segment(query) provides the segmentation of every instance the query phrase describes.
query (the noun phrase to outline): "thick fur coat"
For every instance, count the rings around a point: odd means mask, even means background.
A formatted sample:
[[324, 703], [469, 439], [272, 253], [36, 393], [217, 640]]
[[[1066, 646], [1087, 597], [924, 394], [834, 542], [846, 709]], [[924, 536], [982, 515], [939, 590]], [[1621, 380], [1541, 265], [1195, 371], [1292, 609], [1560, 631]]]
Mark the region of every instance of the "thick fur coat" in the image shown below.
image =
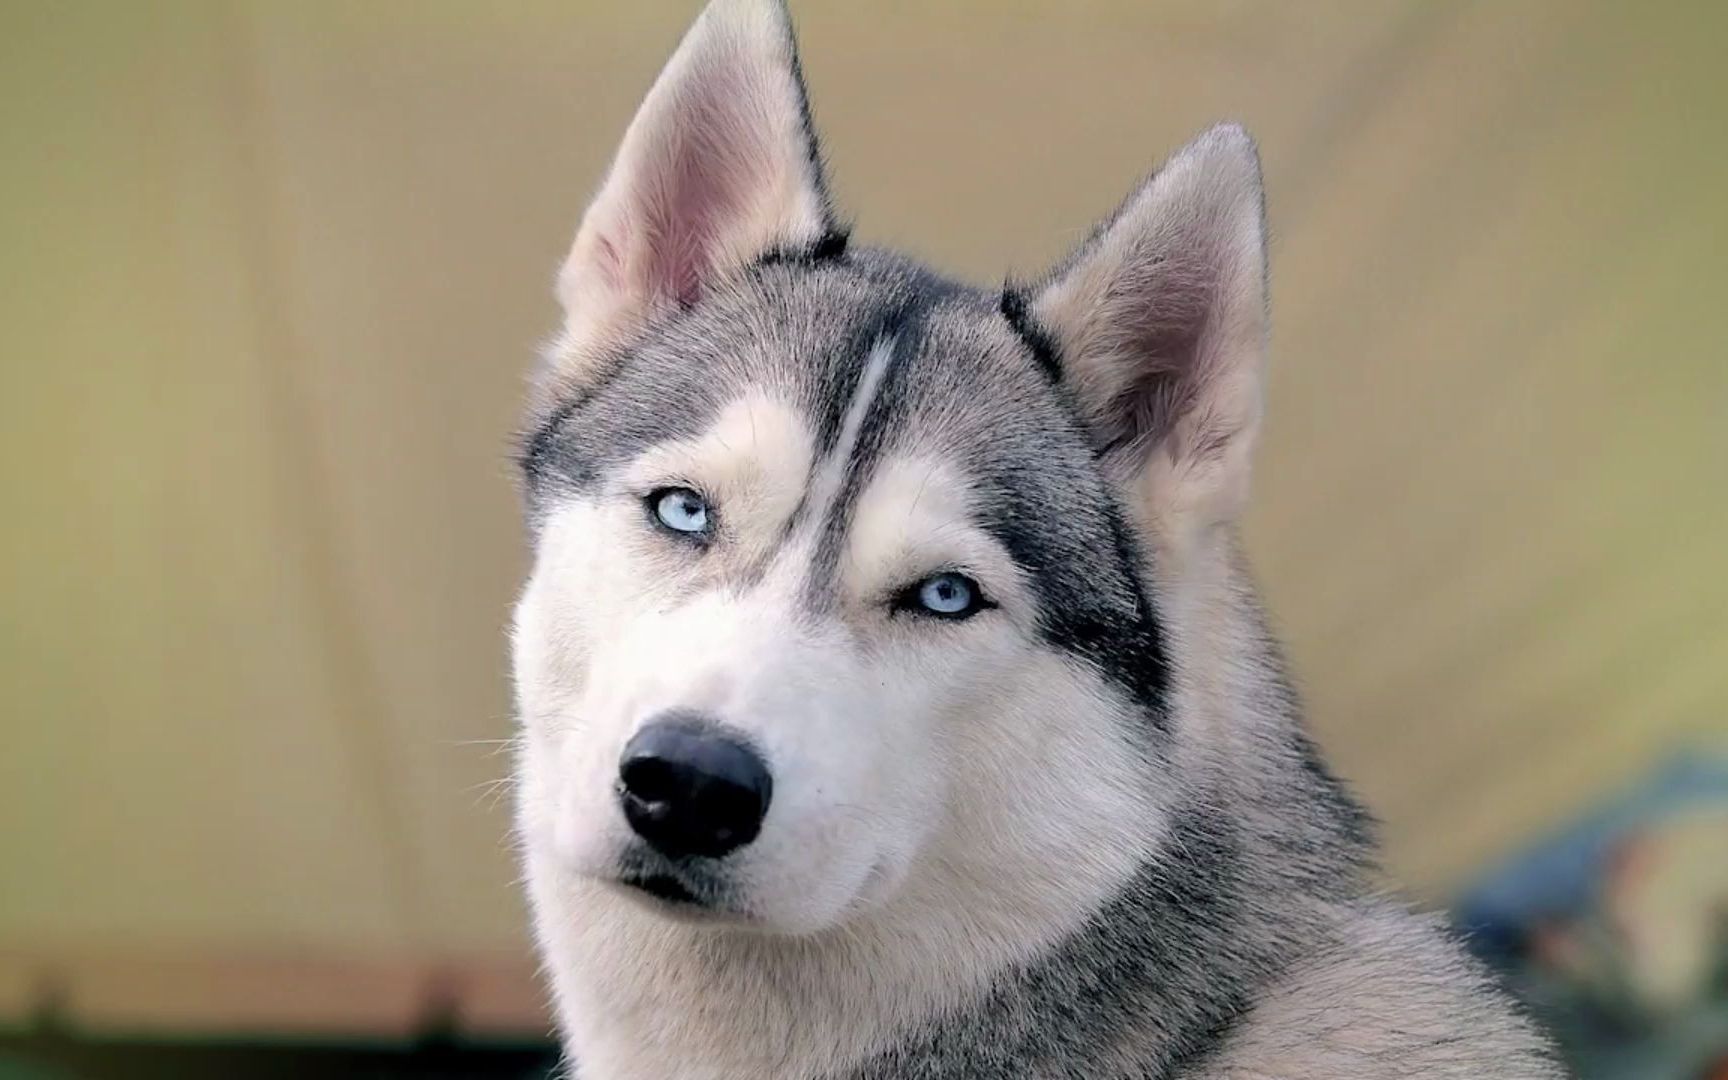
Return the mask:
[[[650, 91], [578, 233], [558, 285], [567, 318], [542, 371], [521, 453], [535, 562], [514, 618], [515, 669], [522, 725], [518, 821], [536, 927], [571, 1067], [582, 1080], [979, 1080], [1006, 1077], [1166, 1080], [1373, 1080], [1555, 1077], [1544, 1045], [1437, 921], [1407, 912], [1376, 881], [1370, 822], [1311, 745], [1235, 540], [1260, 410], [1268, 308], [1260, 173], [1252, 140], [1230, 125], [1205, 132], [1148, 179], [1069, 259], [1038, 281], [978, 291], [893, 254], [850, 245], [829, 202], [786, 12], [773, 0], [714, 0]], [[652, 727], [700, 750], [635, 750]]]

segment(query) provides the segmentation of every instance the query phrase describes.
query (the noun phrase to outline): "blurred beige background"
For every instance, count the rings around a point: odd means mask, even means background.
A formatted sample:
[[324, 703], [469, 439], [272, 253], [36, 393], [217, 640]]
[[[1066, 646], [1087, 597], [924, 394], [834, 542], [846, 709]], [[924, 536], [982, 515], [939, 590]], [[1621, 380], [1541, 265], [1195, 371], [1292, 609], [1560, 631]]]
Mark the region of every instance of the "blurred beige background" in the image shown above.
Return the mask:
[[[2, 2], [0, 10], [0, 656], [0, 1016], [51, 1006], [96, 1026], [400, 1029], [444, 1005], [477, 1030], [541, 1029], [497, 780], [511, 726], [502, 628], [523, 561], [508, 455], [521, 377], [555, 316], [549, 280], [581, 210], [637, 100], [698, 5], [666, 2]], [[1728, 459], [1726, 7], [1701, 3], [1230, 2], [802, 3], [793, 4], [839, 195], [864, 241], [899, 244], [977, 281], [1034, 271], [1066, 249], [1165, 153], [1215, 118], [1241, 118], [1262, 138], [1274, 231], [1275, 375], [1250, 539], [1324, 743], [1385, 819], [1390, 868], [1430, 899], [1648, 765], [1728, 727]]]

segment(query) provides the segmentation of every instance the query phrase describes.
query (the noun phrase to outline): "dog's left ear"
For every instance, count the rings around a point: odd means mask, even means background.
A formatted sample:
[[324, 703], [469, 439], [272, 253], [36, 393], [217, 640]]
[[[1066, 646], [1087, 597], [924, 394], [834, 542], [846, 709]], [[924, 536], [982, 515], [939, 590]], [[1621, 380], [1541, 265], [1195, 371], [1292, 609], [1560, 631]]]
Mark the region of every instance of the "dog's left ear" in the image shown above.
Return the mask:
[[1030, 295], [1030, 312], [1052, 340], [1063, 374], [1109, 470], [1126, 485], [1145, 523], [1170, 542], [1234, 519], [1245, 500], [1251, 450], [1260, 416], [1267, 315], [1263, 198], [1257, 152], [1242, 128], [1222, 124], [1191, 142], [1128, 199], [1086, 244]]
[[661, 311], [689, 304], [767, 252], [844, 242], [831, 215], [788, 14], [783, 0], [710, 0], [653, 85], [626, 132], [604, 184], [587, 211], [559, 277], [558, 292], [566, 313], [565, 333], [552, 360], [555, 376], [567, 384], [587, 381], [597, 360]]

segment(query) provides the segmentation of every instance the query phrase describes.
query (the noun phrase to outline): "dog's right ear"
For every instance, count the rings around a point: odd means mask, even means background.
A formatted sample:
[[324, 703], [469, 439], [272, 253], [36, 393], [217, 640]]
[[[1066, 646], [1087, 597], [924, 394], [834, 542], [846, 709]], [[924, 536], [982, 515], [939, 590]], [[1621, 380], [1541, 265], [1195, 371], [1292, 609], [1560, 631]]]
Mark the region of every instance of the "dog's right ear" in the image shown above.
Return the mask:
[[718, 281], [773, 250], [808, 248], [836, 236], [809, 116], [789, 17], [782, 0], [711, 0], [648, 93], [626, 133], [603, 186], [586, 213], [557, 283], [566, 318], [563, 337], [554, 347], [551, 376], [565, 386], [581, 386], [597, 362], [657, 312], [691, 304]]

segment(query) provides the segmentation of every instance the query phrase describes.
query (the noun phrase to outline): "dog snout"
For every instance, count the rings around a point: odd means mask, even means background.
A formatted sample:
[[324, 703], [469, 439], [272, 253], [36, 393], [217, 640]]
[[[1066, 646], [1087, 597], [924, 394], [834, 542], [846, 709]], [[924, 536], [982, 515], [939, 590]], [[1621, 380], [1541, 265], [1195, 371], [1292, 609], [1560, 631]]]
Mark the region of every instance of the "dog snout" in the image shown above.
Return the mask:
[[755, 840], [771, 801], [772, 779], [766, 763], [752, 748], [706, 717], [689, 713], [669, 713], [650, 722], [632, 737], [621, 756], [619, 795], [627, 822], [641, 839], [666, 857], [721, 857]]

